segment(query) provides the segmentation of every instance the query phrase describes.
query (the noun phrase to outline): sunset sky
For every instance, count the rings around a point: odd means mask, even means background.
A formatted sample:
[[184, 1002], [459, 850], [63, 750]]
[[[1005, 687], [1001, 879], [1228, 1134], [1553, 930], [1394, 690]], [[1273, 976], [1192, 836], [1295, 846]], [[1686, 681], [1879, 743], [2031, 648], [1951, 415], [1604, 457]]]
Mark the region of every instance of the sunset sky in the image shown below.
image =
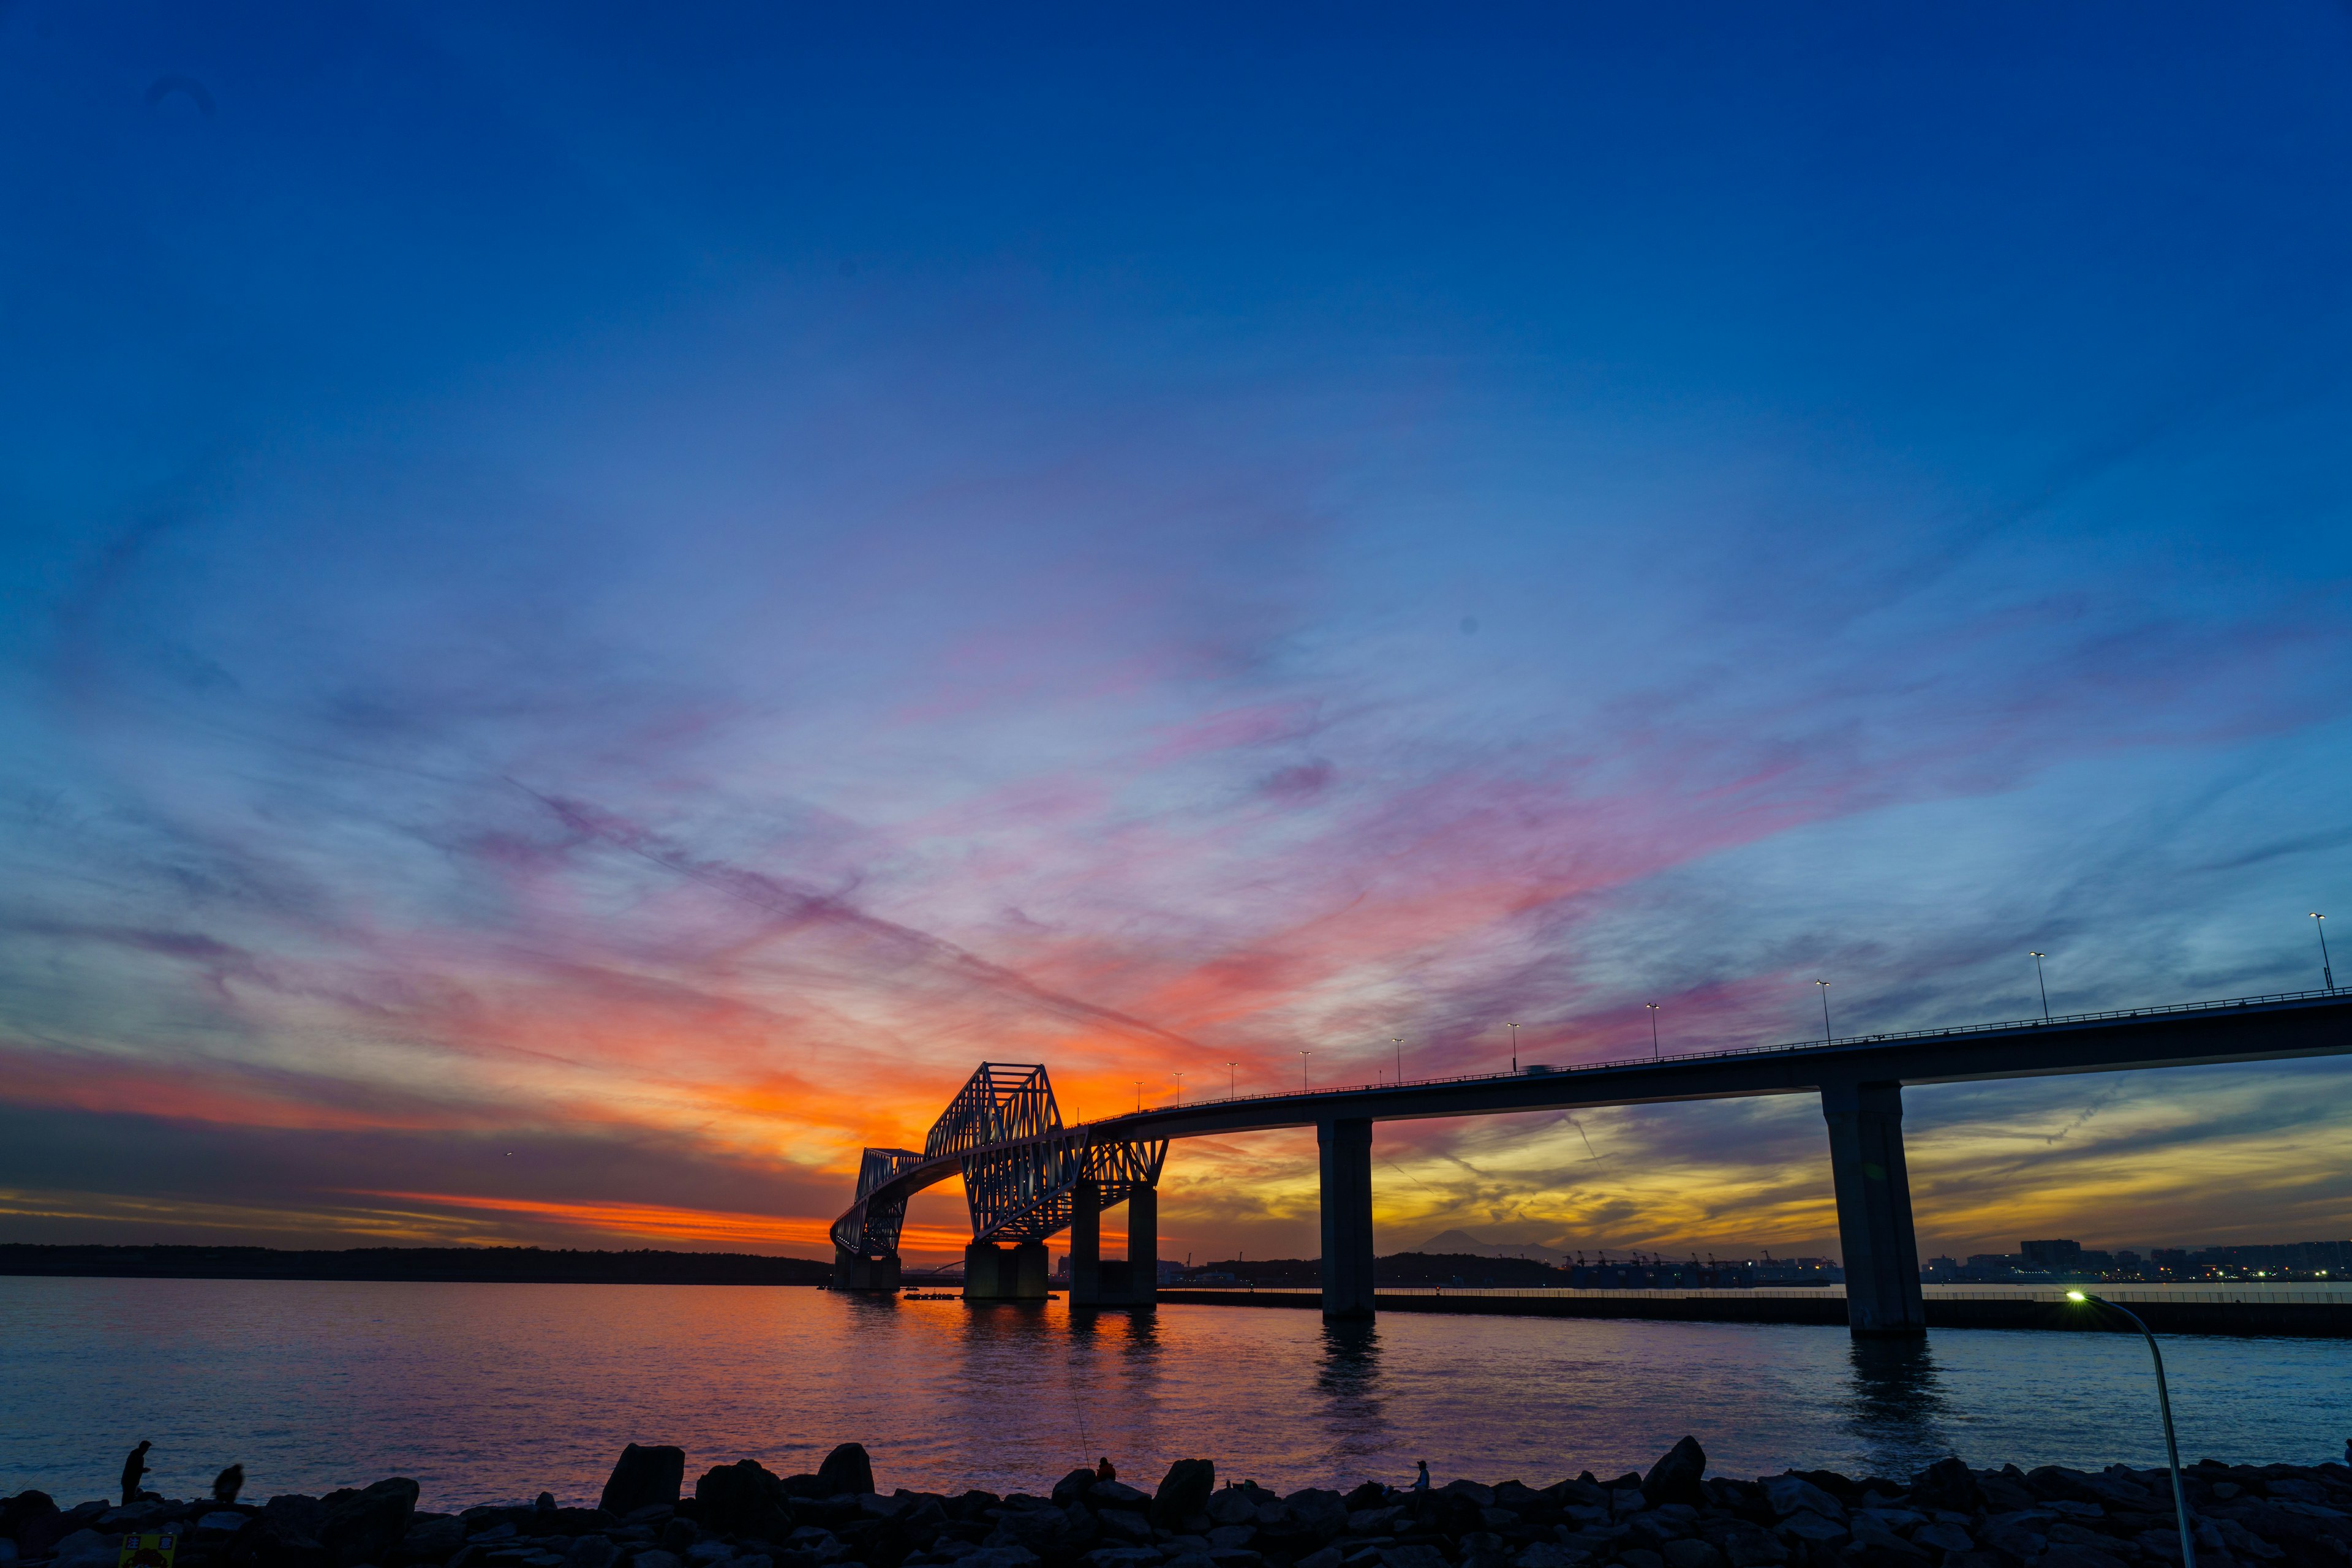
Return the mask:
[[[2343, 908], [2337, 973], [2352, 976], [2352, 13], [2341, 5], [1863, 7], [90, 7], [17, 0], [0, 31], [0, 1239], [679, 1246], [822, 1255], [864, 1144], [912, 1144], [979, 1059], [1047, 1063], [1067, 1115], [1294, 1082], [1420, 1076], [1504, 1066], [1612, 1057], [1686, 1049], [1818, 1036], [1822, 977], [1840, 1034], [2033, 1014], [2037, 948], [2060, 1012], [2316, 987], [2315, 911]], [[1923, 1252], [2352, 1236], [2352, 1063], [2323, 1061], [1911, 1090], [1910, 1152]], [[1373, 1151], [1381, 1251], [1447, 1231], [1559, 1247], [1835, 1249], [1819, 1104], [1790, 1099], [1381, 1127]], [[1163, 1189], [1163, 1256], [1314, 1255], [1312, 1131], [1177, 1144]], [[955, 1185], [918, 1203], [908, 1250], [942, 1257], [967, 1235]]]

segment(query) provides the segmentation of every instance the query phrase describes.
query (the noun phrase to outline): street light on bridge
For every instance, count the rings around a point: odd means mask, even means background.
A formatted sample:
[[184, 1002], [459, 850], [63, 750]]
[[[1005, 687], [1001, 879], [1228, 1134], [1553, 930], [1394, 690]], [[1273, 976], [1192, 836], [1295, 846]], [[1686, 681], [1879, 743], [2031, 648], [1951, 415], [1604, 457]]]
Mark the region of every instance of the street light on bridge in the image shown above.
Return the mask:
[[1175, 1072], [1174, 1077], [1176, 1087], [1175, 1098], [1178, 1104], [1181, 1105], [1181, 1080], [1184, 1075], [1182, 1072]]
[[1237, 1087], [1236, 1062], [1229, 1060], [1228, 1064], [1229, 1071], [1229, 1098], [1237, 1098]]
[[2049, 1021], [2051, 1017], [2046, 991], [2046, 982], [2043, 977], [2042, 962], [2046, 954], [2039, 951], [2033, 951], [2029, 953], [2035, 960], [2037, 971], [2037, 983], [2041, 992], [2042, 1004], [2045, 1021]]
[[1824, 1020], [1824, 1044], [1829, 1043], [1832, 1037], [1831, 1028], [1829, 1009], [1827, 1000], [1827, 989], [1832, 983], [1825, 979], [1817, 979], [1815, 983], [1820, 989]]
[[2332, 992], [2335, 988], [2332, 977], [2332, 966], [2329, 962], [2324, 931], [2325, 914], [2314, 911], [2310, 916], [2315, 921], [2315, 928], [2318, 932], [2323, 953], [2323, 973], [2325, 988]]
[[1511, 1032], [1511, 1068], [1515, 1077], [1518, 1069], [1517, 1047], [1517, 1030], [1520, 1026], [1516, 1023], [1510, 1023], [1506, 1026]]
[[1653, 1027], [1654, 1049], [1654, 1060], [1659, 1058], [1660, 1050], [1657, 1016], [1661, 1005], [1653, 1002], [1646, 1003], [1645, 1006], [1649, 1012]]
[[2067, 1290], [2067, 1300], [2105, 1308], [2127, 1320], [2144, 1337], [2152, 1358], [2176, 1508], [2176, 1516], [2183, 1559], [2183, 1568], [2196, 1568], [2196, 1557], [2178, 1455], [2178, 1450], [2160, 1352], [2154, 1337], [2139, 1316], [2099, 1296], [2078, 1289]]
[[1302, 1092], [1307, 1092], [1307, 1059], [1314, 1052], [1310, 1049], [1301, 1049], [1299, 1053], [1302, 1058]]
[[1396, 1053], [1396, 1058], [1399, 1074], [1398, 1083], [1401, 1087], [1402, 1081], [1402, 1046], [1403, 1042], [1402, 1037], [1391, 1037], [1397, 1048]]

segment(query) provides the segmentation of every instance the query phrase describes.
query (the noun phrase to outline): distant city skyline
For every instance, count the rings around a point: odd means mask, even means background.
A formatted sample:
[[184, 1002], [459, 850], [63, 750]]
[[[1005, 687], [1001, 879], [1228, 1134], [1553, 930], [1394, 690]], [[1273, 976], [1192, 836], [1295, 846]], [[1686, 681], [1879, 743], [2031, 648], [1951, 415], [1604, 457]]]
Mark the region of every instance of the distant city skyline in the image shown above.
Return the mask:
[[[2352, 906], [2351, 186], [2352, 13], [2340, 6], [1687, 10], [810, 12], [718, 5], [666, 15], [131, 4], [3, 8], [0, 478], [0, 1240], [656, 1246], [823, 1255], [863, 1146], [908, 1146], [980, 1059], [1046, 1063], [1069, 1117], [1185, 1095], [1696, 1049], [2116, 1007], [2319, 986], [2318, 913]], [[2097, 1216], [2119, 1234], [2230, 1239], [2352, 1231], [2352, 1063], [2318, 1061], [1913, 1089], [1905, 1129], [1922, 1251], [1985, 1251]], [[1371, 1151], [1379, 1247], [1448, 1230], [1834, 1255], [1822, 1113], [1807, 1097], [1382, 1125]], [[1312, 1255], [1318, 1184], [1312, 1132], [1185, 1142], [1164, 1176], [1162, 1251]], [[953, 1257], [969, 1231], [952, 1183], [913, 1205], [908, 1258]]]

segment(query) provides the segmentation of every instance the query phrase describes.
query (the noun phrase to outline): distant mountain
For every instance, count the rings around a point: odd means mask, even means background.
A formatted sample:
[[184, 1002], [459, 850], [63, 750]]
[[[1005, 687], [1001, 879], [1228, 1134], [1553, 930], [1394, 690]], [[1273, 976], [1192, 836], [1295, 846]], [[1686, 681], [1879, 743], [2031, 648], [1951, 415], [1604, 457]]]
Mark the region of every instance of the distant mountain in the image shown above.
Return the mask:
[[1489, 1243], [1460, 1229], [1450, 1229], [1426, 1240], [1412, 1250], [1427, 1254], [1452, 1254], [1499, 1258], [1525, 1257], [1553, 1264], [1560, 1263], [1570, 1256], [1566, 1251], [1535, 1243]]

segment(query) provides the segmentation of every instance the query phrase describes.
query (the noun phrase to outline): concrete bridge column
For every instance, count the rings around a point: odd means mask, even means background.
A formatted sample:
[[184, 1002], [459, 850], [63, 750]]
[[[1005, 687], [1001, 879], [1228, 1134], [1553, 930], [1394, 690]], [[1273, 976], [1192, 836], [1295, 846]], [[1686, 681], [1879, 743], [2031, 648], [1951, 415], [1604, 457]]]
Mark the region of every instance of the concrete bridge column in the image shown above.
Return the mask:
[[1856, 1338], [1924, 1335], [1926, 1325], [1902, 1133], [1901, 1085], [1895, 1081], [1823, 1084], [1821, 1094], [1827, 1125], [1848, 1300], [1850, 1332]]
[[1045, 1299], [1048, 1268], [1045, 1246], [1041, 1242], [1024, 1242], [1010, 1247], [978, 1242], [966, 1247], [963, 1300], [977, 1301], [1042, 1301]]
[[1068, 1302], [1073, 1307], [1094, 1306], [1101, 1303], [1100, 1233], [1101, 1196], [1099, 1182], [1083, 1179], [1075, 1184], [1070, 1237]]
[[1320, 1121], [1318, 1125], [1321, 1193], [1321, 1279], [1323, 1316], [1328, 1320], [1370, 1320], [1374, 1314], [1373, 1251], [1370, 1165], [1371, 1123], [1367, 1118]]
[[1133, 1189], [1128, 1201], [1129, 1251], [1129, 1286], [1126, 1299], [1129, 1307], [1156, 1311], [1157, 1295], [1158, 1195], [1156, 1186], [1139, 1186]]
[[832, 1286], [835, 1290], [877, 1291], [895, 1291], [900, 1285], [900, 1259], [895, 1253], [879, 1258], [868, 1258], [836, 1248]]

